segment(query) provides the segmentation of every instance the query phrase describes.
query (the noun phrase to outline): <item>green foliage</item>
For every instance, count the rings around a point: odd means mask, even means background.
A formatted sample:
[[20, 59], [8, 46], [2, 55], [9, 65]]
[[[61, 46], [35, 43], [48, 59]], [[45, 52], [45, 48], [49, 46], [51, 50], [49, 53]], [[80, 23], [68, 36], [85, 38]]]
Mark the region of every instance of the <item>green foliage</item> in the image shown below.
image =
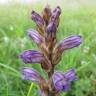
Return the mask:
[[[38, 5], [30, 6], [32, 5], [27, 5], [11, 4], [13, 5], [0, 6], [0, 96], [39, 96], [37, 91], [38, 87], [35, 83], [30, 84], [32, 83], [29, 81], [24, 81], [21, 79], [20, 68], [24, 67], [25, 66], [35, 67], [40, 73], [46, 77], [46, 74], [41, 70], [39, 65], [34, 64], [26, 65], [18, 58], [18, 54], [22, 52], [27, 49], [35, 49], [37, 48], [35, 44], [29, 40], [29, 39], [26, 33], [26, 30], [30, 28], [36, 28], [32, 20], [31, 22], [30, 14], [32, 9], [40, 10], [42, 8], [41, 5], [37, 6]], [[67, 36], [74, 34], [78, 34], [82, 35], [83, 39], [83, 42], [79, 47], [65, 52], [59, 65], [57, 65], [56, 70], [60, 70], [65, 71], [70, 68], [74, 67], [77, 69], [77, 73], [79, 77], [79, 80], [72, 84], [72, 90], [68, 92], [62, 93], [61, 92], [61, 96], [96, 96], [96, 14], [95, 10], [96, 8], [86, 7], [81, 7], [76, 10], [71, 10], [62, 6], [62, 11], [63, 9], [60, 22], [61, 21], [57, 34], [58, 40], [62, 39]], [[30, 86], [32, 90], [30, 91]]]

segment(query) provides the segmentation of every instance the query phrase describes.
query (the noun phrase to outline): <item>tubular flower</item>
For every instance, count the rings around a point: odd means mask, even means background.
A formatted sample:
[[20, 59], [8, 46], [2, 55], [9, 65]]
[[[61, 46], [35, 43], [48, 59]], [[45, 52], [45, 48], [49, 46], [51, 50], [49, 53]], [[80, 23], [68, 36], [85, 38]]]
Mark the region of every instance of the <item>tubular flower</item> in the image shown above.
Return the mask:
[[43, 43], [43, 38], [36, 30], [30, 29], [28, 31], [27, 29], [28, 35], [29, 37], [39, 45]]
[[39, 63], [43, 61], [44, 59], [44, 57], [42, 53], [38, 51], [32, 50], [27, 50], [25, 51], [18, 56], [22, 59], [24, 59], [22, 60], [26, 63]]
[[70, 49], [76, 47], [80, 45], [82, 41], [81, 36], [77, 35], [74, 35], [70, 36], [59, 42], [55, 47], [53, 51], [53, 62], [52, 60], [53, 64], [57, 64], [60, 60], [61, 56], [63, 52], [64, 51], [68, 49]]
[[36, 23], [38, 32], [42, 35], [44, 35], [44, 20], [37, 12], [33, 11], [32, 12], [32, 20]]
[[35, 21], [38, 26], [43, 26], [44, 25], [44, 21], [42, 17], [37, 13], [34, 11], [32, 11], [32, 21], [33, 19], [34, 23]]
[[[47, 89], [48, 89], [48, 85], [46, 81], [39, 73], [39, 72], [34, 69], [25, 67], [23, 69], [22, 67], [22, 71], [21, 69], [23, 76], [22, 74], [22, 79], [25, 80], [30, 80], [38, 84], [42, 90]], [[45, 96], [46, 96], [47, 93], [46, 92], [44, 93], [43, 91], [43, 95]], [[45, 94], [46, 95], [44, 95], [44, 94]]]
[[25, 62], [23, 63], [43, 63], [41, 64], [42, 68], [43, 68], [47, 71], [49, 71], [51, 67], [51, 63], [50, 62], [47, 58], [47, 57], [44, 56], [41, 52], [34, 50], [27, 50], [25, 51], [18, 56]]
[[19, 53], [19, 58], [21, 58], [22, 59], [24, 63], [33, 63], [35, 65], [34, 63], [38, 63], [40, 64], [42, 69], [46, 72], [48, 76], [48, 80], [47, 80], [42, 76], [41, 76], [39, 72], [32, 68], [33, 69], [25, 67], [21, 69], [22, 75], [22, 79], [25, 80], [30, 80], [37, 83], [39, 85], [40, 89], [39, 94], [40, 92], [40, 96], [59, 96], [61, 91], [66, 91], [70, 89], [71, 89], [70, 85], [72, 81], [77, 80], [76, 72], [75, 69], [71, 69], [66, 72], [62, 72], [58, 71], [55, 72], [55, 66], [60, 62], [62, 55], [62, 54], [65, 50], [73, 48], [78, 46], [82, 43], [82, 39], [81, 36], [77, 35], [72, 35], [64, 39], [59, 42], [58, 41], [56, 38], [56, 34], [58, 29], [59, 23], [60, 22], [61, 8], [58, 6], [52, 11], [48, 4], [44, 9], [41, 16], [37, 12], [33, 11], [32, 10], [31, 17], [32, 19], [36, 24], [37, 29], [36, 30], [30, 29], [27, 30], [28, 36], [37, 44], [40, 49], [39, 51], [30, 49], [31, 50], [26, 50], [20, 54]]
[[31, 80], [35, 82], [40, 83], [40, 81], [44, 79], [35, 69], [25, 67], [23, 68], [22, 69], [22, 75], [23, 73], [22, 79], [27, 80]]
[[71, 81], [77, 80], [77, 78], [76, 74], [75, 69], [71, 69], [65, 73], [61, 72], [55, 72], [53, 76], [53, 80], [55, 88], [59, 91], [65, 91], [70, 90], [70, 85]]

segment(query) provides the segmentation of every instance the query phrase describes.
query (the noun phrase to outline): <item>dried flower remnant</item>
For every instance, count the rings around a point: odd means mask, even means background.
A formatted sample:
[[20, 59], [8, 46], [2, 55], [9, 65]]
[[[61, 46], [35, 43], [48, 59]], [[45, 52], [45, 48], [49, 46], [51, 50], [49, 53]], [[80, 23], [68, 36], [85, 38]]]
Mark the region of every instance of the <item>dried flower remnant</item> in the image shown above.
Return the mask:
[[[55, 71], [55, 66], [60, 62], [62, 55], [63, 52], [68, 49], [71, 49], [80, 45], [82, 41], [82, 40], [81, 36], [77, 35], [72, 35], [64, 39], [59, 42], [57, 41], [56, 37], [56, 33], [59, 25], [61, 10], [62, 9], [58, 6], [52, 11], [48, 4], [44, 9], [42, 13], [43, 14], [42, 16], [37, 13], [38, 12], [32, 11], [32, 19], [36, 24], [37, 29], [35, 30], [31, 29], [27, 30], [28, 34], [29, 37], [37, 44], [40, 49], [39, 51], [35, 50], [27, 50], [21, 53], [19, 56], [23, 61], [23, 62], [27, 64], [28, 63], [38, 63], [40, 64], [42, 69], [46, 72], [48, 76], [48, 80], [47, 80], [42, 76], [41, 76], [39, 72], [34, 69], [28, 68], [26, 67], [22, 68], [22, 75], [23, 73], [22, 79], [26, 80], [30, 80], [37, 83], [39, 85], [40, 89], [39, 94], [40, 92], [40, 96], [59, 96], [61, 91], [67, 91], [72, 88], [70, 86], [70, 84], [71, 82], [77, 80], [76, 72], [73, 68], [69, 70], [66, 72]], [[35, 67], [35, 64], [34, 65]]]
[[42, 13], [43, 14], [43, 18], [45, 22], [46, 26], [48, 25], [50, 18], [52, 14], [51, 9], [49, 5], [47, 5], [44, 9]]

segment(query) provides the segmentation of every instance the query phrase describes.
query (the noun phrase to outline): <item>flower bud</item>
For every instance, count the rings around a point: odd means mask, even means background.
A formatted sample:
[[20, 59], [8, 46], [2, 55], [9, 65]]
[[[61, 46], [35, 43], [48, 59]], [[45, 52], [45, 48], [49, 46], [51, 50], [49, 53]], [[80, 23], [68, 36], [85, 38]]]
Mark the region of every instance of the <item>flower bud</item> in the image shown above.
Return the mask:
[[61, 9], [58, 5], [53, 12], [52, 14], [51, 21], [56, 21], [59, 17], [61, 13]]
[[39, 33], [43, 36], [44, 36], [45, 29], [44, 28], [44, 21], [42, 17], [37, 13], [34, 11], [32, 11], [32, 19], [37, 25], [37, 29]]
[[35, 21], [38, 26], [43, 26], [44, 25], [44, 21], [42, 17], [37, 13], [34, 11], [32, 11], [32, 21], [33, 19], [34, 23]]
[[48, 41], [54, 40], [56, 37], [56, 32], [57, 28], [55, 23], [54, 22], [50, 22], [46, 30], [45, 36], [45, 40]]
[[42, 42], [43, 44], [43, 38], [36, 30], [30, 29], [27, 31], [30, 38], [32, 38], [39, 46]]

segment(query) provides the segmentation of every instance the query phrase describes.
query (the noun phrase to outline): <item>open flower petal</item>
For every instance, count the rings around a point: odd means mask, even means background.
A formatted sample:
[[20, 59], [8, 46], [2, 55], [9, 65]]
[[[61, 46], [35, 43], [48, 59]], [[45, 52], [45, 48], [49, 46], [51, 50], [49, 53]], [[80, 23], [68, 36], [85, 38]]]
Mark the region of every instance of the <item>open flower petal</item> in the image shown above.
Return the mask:
[[25, 51], [18, 56], [23, 60], [24, 63], [41, 63], [41, 67], [46, 71], [48, 72], [48, 70], [49, 72], [52, 66], [51, 63], [48, 58], [44, 56], [41, 52], [34, 50], [27, 50]]
[[39, 74], [40, 73], [35, 70], [36, 69], [31, 68], [23, 67], [25, 68], [21, 68], [23, 69], [21, 70], [23, 75], [22, 78], [22, 79], [27, 80], [31, 80], [35, 82], [40, 83], [42, 79], [43, 81], [44, 78]]
[[61, 48], [62, 51], [68, 49], [70, 49], [76, 47], [80, 45], [82, 41], [81, 36], [77, 35], [74, 35], [70, 36], [66, 38], [59, 43], [58, 47]]
[[27, 50], [25, 51], [18, 56], [26, 63], [39, 63], [43, 61], [44, 59], [44, 57], [42, 53], [38, 51], [32, 50]]
[[53, 79], [54, 87], [57, 89], [55, 90], [62, 91], [66, 91], [70, 89], [70, 85], [71, 81], [77, 80], [77, 75], [76, 77], [75, 69], [71, 69], [65, 73], [61, 72], [58, 72], [58, 71], [53, 74]]
[[75, 69], [72, 69], [68, 70], [65, 74], [64, 72], [64, 77], [70, 82], [78, 79], [78, 77], [76, 75], [76, 70]]

